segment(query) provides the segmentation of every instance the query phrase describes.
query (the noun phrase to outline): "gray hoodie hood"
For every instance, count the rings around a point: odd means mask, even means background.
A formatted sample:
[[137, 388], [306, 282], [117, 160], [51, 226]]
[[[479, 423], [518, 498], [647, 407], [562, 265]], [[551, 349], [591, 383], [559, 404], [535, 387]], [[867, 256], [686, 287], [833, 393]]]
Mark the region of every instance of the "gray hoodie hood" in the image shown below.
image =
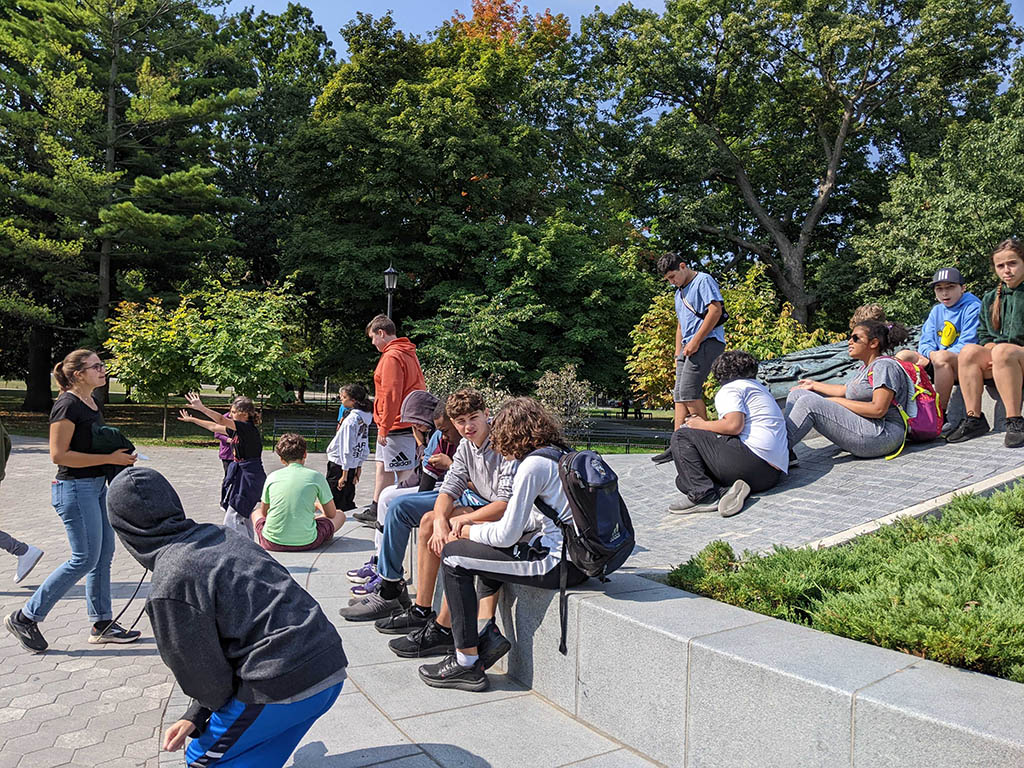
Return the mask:
[[157, 555], [167, 545], [185, 538], [197, 528], [197, 523], [187, 518], [178, 495], [168, 481], [158, 472], [150, 468], [130, 467], [120, 473], [110, 484], [107, 497], [108, 519], [126, 549], [138, 562], [149, 570], [153, 570]]
[[425, 430], [433, 432], [434, 426], [434, 412], [439, 402], [438, 398], [424, 390], [415, 390], [406, 396], [401, 405], [399, 418], [401, 422], [413, 423]]

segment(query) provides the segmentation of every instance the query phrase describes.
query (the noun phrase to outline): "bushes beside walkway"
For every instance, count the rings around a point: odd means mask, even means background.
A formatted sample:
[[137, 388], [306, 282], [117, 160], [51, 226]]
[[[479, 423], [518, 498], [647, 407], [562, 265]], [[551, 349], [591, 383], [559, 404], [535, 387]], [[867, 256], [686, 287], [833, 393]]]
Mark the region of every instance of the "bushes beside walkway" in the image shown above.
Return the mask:
[[830, 633], [1024, 683], [1024, 482], [990, 497], [960, 496], [944, 509], [941, 518], [904, 519], [846, 545], [822, 550], [777, 548], [771, 555], [746, 554], [740, 562], [727, 542], [714, 542], [668, 575], [668, 584], [763, 614], [812, 627]]

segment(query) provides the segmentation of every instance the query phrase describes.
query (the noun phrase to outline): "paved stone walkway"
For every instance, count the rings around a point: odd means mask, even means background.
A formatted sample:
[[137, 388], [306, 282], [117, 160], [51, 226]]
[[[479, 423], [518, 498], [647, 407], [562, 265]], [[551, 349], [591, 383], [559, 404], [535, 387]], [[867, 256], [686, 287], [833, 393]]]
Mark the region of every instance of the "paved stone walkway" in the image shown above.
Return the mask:
[[[418, 662], [396, 659], [372, 626], [347, 623], [337, 619], [351, 664], [350, 678], [337, 705], [310, 732], [289, 765], [330, 767], [384, 765], [396, 768], [515, 766], [584, 766], [588, 768], [629, 768], [651, 764], [575, 720], [502, 674], [492, 675], [493, 690], [483, 695], [423, 687], [415, 675]], [[1000, 433], [963, 444], [913, 446], [895, 461], [851, 459], [820, 439], [798, 447], [802, 464], [775, 490], [751, 501], [736, 517], [669, 515], [666, 507], [677, 496], [672, 465], [654, 468], [646, 455], [610, 456], [637, 528], [638, 548], [627, 569], [642, 572], [664, 572], [713, 540], [724, 539], [738, 549], [767, 550], [774, 544], [802, 545], [1024, 465], [1024, 452], [1004, 449]], [[43, 657], [25, 653], [5, 631], [0, 637], [0, 768], [181, 766], [181, 754], [159, 754], [161, 724], [173, 722], [186, 706], [156, 651], [146, 617], [139, 624], [145, 639], [137, 645], [119, 647], [87, 645], [88, 621], [83, 609], [84, 588], [79, 584], [41, 626], [52, 648]], [[0, 527], [46, 550], [45, 557], [22, 586], [9, 583], [14, 560], [0, 554], [0, 612], [5, 614], [22, 605], [31, 592], [69, 553], [63, 527], [50, 505], [47, 487], [54, 473], [44, 440], [19, 438], [0, 492]], [[370, 531], [349, 523], [331, 546], [322, 552], [281, 555], [282, 561], [334, 619], [349, 594], [344, 572], [365, 560], [372, 546]], [[153, 467], [168, 475], [192, 517], [201, 521], [220, 521], [216, 500], [222, 468], [211, 450], [145, 447]], [[113, 565], [113, 593], [116, 612], [134, 591], [142, 569], [119, 547]], [[146, 586], [124, 617], [130, 623], [141, 608]], [[323, 470], [324, 454], [314, 454], [309, 466]], [[364, 483], [358, 497], [365, 500], [372, 488]], [[276, 458], [266, 453], [267, 468], [272, 470]]]
[[741, 514], [724, 519], [716, 514], [672, 515], [667, 506], [680, 495], [674, 484], [675, 471], [672, 463], [654, 467], [647, 456], [637, 455], [607, 457], [620, 476], [620, 489], [628, 505], [636, 531], [638, 546], [627, 566], [634, 571], [662, 573], [684, 561], [716, 538], [729, 542], [739, 554], [742, 550], [768, 551], [775, 545], [799, 546], [840, 533], [854, 527], [1014, 469], [1024, 470], [1024, 449], [1008, 449], [1003, 446], [1003, 433], [995, 433], [963, 443], [950, 445], [942, 441], [907, 446], [903, 454], [895, 459], [856, 459], [821, 437], [800, 444], [797, 449], [801, 464], [772, 491], [750, 498]]
[[[483, 694], [434, 690], [423, 685], [415, 674], [419, 661], [397, 659], [371, 625], [346, 623], [336, 613], [346, 602], [350, 585], [343, 572], [365, 561], [373, 544], [370, 530], [348, 522], [330, 548], [320, 552], [283, 554], [280, 558], [337, 623], [350, 661], [350, 677], [337, 704], [309, 733], [288, 765], [330, 768], [381, 765], [390, 768], [463, 768], [510, 767], [640, 768], [652, 764], [577, 721], [502, 674], [492, 674], [492, 690]], [[175, 721], [188, 705], [159, 658], [145, 615], [138, 625], [145, 637], [139, 644], [120, 647], [87, 645], [88, 621], [83, 609], [84, 588], [80, 585], [58, 604], [42, 627], [51, 649], [43, 656], [28, 654], [3, 630], [0, 640], [0, 768], [49, 768], [53, 766], [135, 768], [183, 765], [182, 753], [159, 753], [159, 739], [163, 725]], [[43, 559], [23, 585], [11, 585], [14, 559], [0, 552], [0, 610], [4, 615], [21, 606], [37, 585], [69, 554], [64, 529], [49, 503], [47, 489], [53, 474], [44, 440], [15, 438], [15, 449], [0, 491], [0, 527], [47, 550]], [[141, 450], [177, 489], [190, 516], [201, 521], [220, 521], [216, 495], [222, 470], [213, 450], [145, 447]], [[119, 610], [136, 586], [142, 569], [119, 546], [115, 554], [112, 579], [115, 611]], [[146, 586], [124, 617], [131, 622], [141, 609]], [[314, 454], [308, 465], [323, 470], [324, 454]], [[372, 489], [368, 483], [360, 488], [359, 499], [367, 497]], [[264, 453], [268, 471], [277, 457]]]

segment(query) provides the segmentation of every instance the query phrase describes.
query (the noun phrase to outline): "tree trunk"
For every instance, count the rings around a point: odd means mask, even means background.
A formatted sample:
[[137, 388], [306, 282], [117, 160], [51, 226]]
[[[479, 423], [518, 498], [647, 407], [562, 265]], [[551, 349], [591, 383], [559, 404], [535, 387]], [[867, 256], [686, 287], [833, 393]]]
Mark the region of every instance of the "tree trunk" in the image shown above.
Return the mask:
[[162, 441], [166, 442], [167, 438], [167, 423], [168, 401], [168, 395], [165, 394], [163, 404], [162, 440]]
[[299, 384], [297, 392], [297, 402], [304, 404], [305, 400], [306, 382], [304, 381]]
[[31, 326], [30, 333], [29, 353], [27, 364], [27, 374], [25, 378], [26, 392], [23, 409], [31, 412], [49, 413], [53, 404], [51, 393], [51, 373], [52, 333], [51, 329], [43, 326]]
[[[105, 173], [112, 174], [116, 171], [117, 109], [118, 73], [119, 35], [115, 10], [112, 22], [111, 37], [111, 60], [109, 70], [109, 78], [106, 99], [106, 139], [104, 165]], [[99, 290], [97, 312], [97, 318], [103, 322], [108, 316], [111, 297], [111, 267], [112, 239], [107, 236], [101, 239], [99, 261]], [[113, 204], [114, 196], [114, 189], [112, 185], [107, 191], [107, 205]]]

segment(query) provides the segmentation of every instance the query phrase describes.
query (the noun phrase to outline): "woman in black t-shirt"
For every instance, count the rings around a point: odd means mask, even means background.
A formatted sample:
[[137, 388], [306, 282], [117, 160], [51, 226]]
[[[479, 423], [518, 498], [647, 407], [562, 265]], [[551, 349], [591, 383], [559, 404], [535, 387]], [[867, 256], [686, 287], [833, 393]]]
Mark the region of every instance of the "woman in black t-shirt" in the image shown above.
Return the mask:
[[106, 382], [105, 365], [92, 350], [80, 349], [69, 354], [53, 370], [61, 392], [50, 413], [49, 449], [52, 461], [58, 466], [57, 478], [51, 485], [52, 503], [66, 528], [72, 556], [48, 576], [22, 609], [5, 618], [5, 626], [27, 649], [37, 653], [46, 650], [47, 644], [38, 627], [58, 600], [85, 576], [86, 607], [93, 623], [89, 643], [129, 643], [138, 639], [141, 633], [124, 629], [112, 620], [109, 574], [116, 540], [106, 512], [106, 471], [109, 466], [131, 466], [137, 459], [125, 449], [103, 454], [92, 453], [93, 427], [104, 425], [102, 410], [92, 391]]
[[221, 489], [221, 507], [225, 513], [224, 526], [241, 532], [252, 539], [254, 534], [250, 516], [261, 495], [266, 476], [262, 463], [262, 437], [258, 427], [259, 415], [252, 400], [247, 397], [236, 397], [233, 401], [228, 415], [224, 416], [204, 405], [197, 393], [191, 393], [187, 399], [187, 407], [206, 415], [210, 420], [199, 419], [184, 409], [180, 410], [179, 420], [196, 424], [216, 434], [224, 434], [231, 438], [235, 461], [227, 469]]

